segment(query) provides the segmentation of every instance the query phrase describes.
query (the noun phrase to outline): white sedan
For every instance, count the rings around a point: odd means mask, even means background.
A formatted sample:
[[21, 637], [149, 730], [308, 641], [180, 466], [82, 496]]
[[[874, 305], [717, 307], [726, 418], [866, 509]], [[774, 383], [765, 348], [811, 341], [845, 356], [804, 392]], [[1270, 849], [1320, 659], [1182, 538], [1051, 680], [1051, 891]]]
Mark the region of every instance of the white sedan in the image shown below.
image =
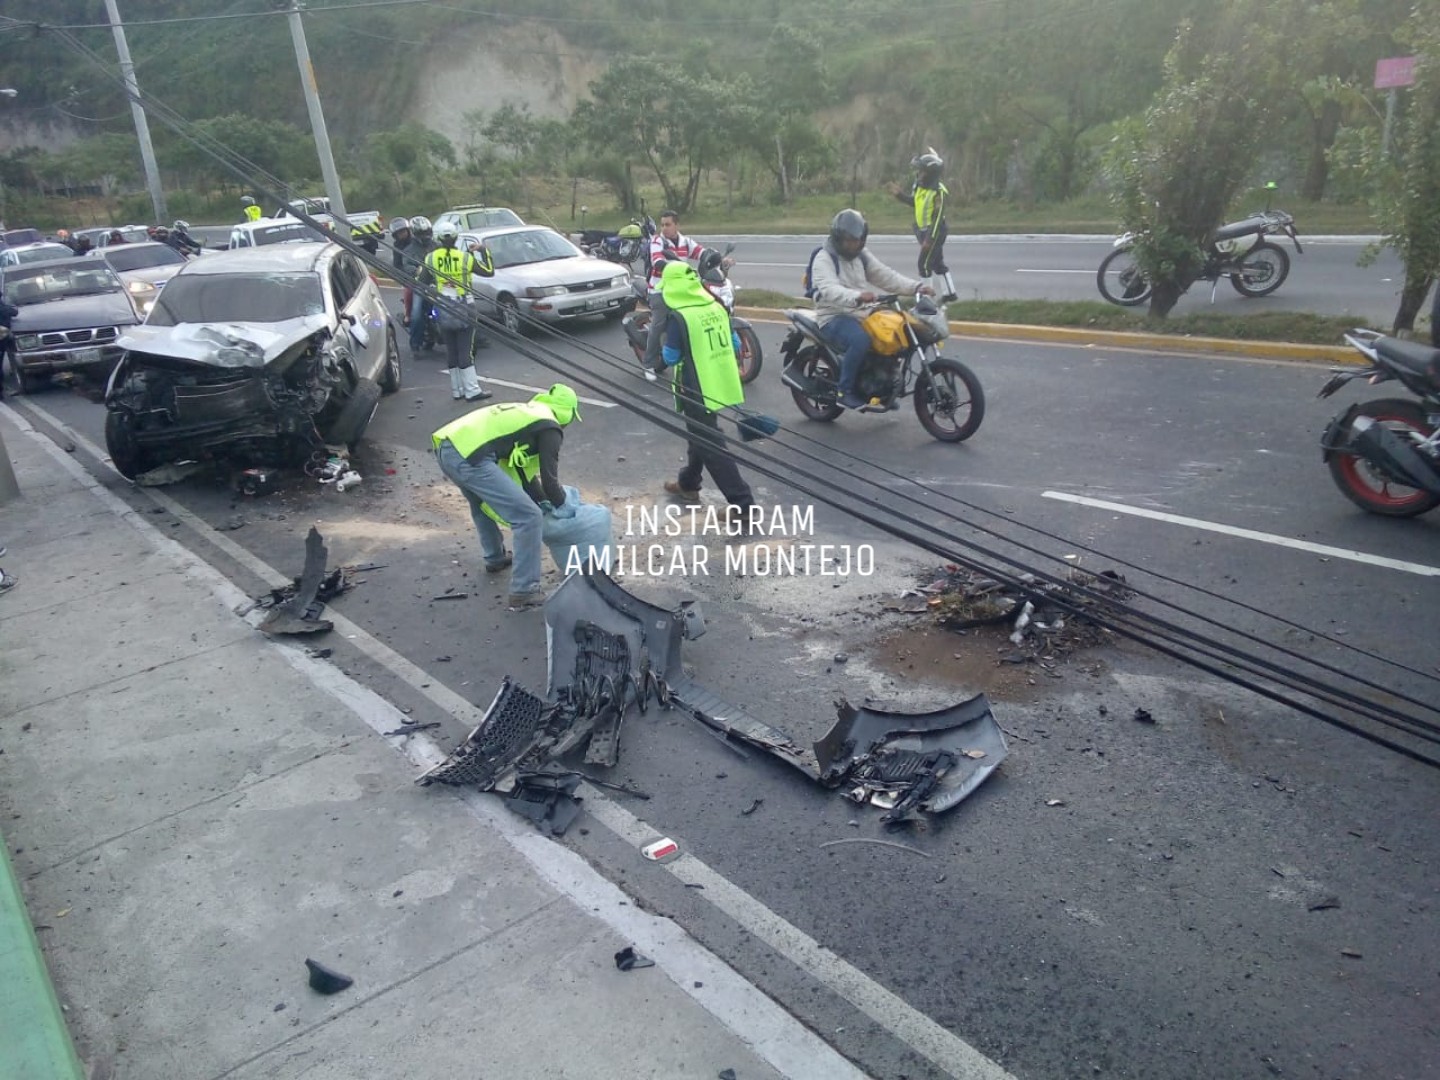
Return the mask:
[[631, 295], [628, 268], [587, 255], [556, 231], [540, 226], [511, 226], [461, 233], [460, 247], [486, 246], [495, 270], [493, 277], [474, 276], [472, 285], [485, 310], [512, 332], [520, 333], [528, 318], [555, 323], [586, 316], [603, 316], [616, 320], [626, 312]]

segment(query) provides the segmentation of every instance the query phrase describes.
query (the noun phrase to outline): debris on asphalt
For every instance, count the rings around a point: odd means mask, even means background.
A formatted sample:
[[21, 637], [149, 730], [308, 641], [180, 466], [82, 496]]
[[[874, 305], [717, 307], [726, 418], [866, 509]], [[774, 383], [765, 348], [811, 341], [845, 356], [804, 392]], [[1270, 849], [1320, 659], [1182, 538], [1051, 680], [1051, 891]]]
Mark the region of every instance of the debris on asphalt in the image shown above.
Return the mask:
[[822, 849], [844, 844], [862, 843], [873, 844], [907, 851], [928, 859], [932, 856], [923, 850], [904, 844], [877, 838], [861, 837], [848, 837], [823, 843], [818, 846]]
[[323, 995], [330, 995], [340, 992], [353, 985], [353, 978], [338, 972], [308, 957], [304, 962], [309, 972], [309, 987]]
[[654, 966], [654, 961], [640, 953], [632, 946], [628, 946], [613, 955], [617, 969], [624, 971], [629, 971], [634, 969], [652, 967]]
[[261, 496], [270, 494], [278, 489], [280, 478], [278, 470], [266, 468], [247, 468], [238, 473], [235, 480], [235, 487], [240, 494], [250, 496]]
[[764, 800], [760, 798], [756, 798], [752, 802], [750, 806], [740, 812], [742, 816], [748, 816], [752, 814], [763, 804]]
[[1045, 805], [1048, 807], [1062, 807], [1066, 805], [1063, 799], [1053, 798], [1046, 800]]
[[838, 664], [844, 664], [848, 662], [848, 654], [842, 652], [840, 653], [836, 653], [833, 658], [833, 663]]
[[1341, 955], [1350, 958], [1358, 959], [1363, 957], [1363, 953], [1359, 950], [1352, 947], [1345, 947], [1340, 950]]
[[1137, 707], [1134, 712], [1133, 718], [1136, 722], [1154, 725], [1156, 722], [1151, 713], [1143, 708]]
[[469, 594], [465, 592], [448, 592], [444, 594], [432, 596], [431, 601], [460, 600], [469, 598]]
[[408, 720], [402, 720], [402, 727], [382, 733], [383, 737], [408, 736], [422, 731], [442, 728], [442, 723], [438, 721], [422, 723]]
[[647, 860], [659, 862], [679, 854], [679, 845], [670, 838], [662, 838], [640, 848], [641, 852]]
[[717, 1074], [718, 1080], [737, 1080], [737, 1075], [734, 1069], [728, 1068], [722, 1070]]
[[1338, 897], [1330, 896], [1314, 902], [1308, 905], [1307, 910], [1311, 912], [1336, 909], [1341, 908], [1341, 903]]
[[162, 465], [137, 475], [134, 482], [139, 486], [146, 487], [164, 486], [182, 481], [205, 470], [207, 466], [197, 461], [186, 461]]
[[317, 649], [307, 648], [304, 654], [308, 657], [318, 659], [325, 659], [330, 658], [333, 654], [333, 648], [326, 647]]
[[[288, 598], [276, 603], [259, 626], [260, 631], [268, 635], [316, 633], [333, 629], [333, 622], [319, 618], [325, 606], [319, 595], [325, 574], [327, 551], [320, 533], [313, 525], [307, 536], [304, 568]], [[272, 590], [271, 597], [284, 590]]]
[[520, 772], [505, 802], [507, 808], [557, 837], [562, 836], [579, 815], [584, 800], [574, 794], [583, 777], [572, 771], [557, 771], [541, 770]]

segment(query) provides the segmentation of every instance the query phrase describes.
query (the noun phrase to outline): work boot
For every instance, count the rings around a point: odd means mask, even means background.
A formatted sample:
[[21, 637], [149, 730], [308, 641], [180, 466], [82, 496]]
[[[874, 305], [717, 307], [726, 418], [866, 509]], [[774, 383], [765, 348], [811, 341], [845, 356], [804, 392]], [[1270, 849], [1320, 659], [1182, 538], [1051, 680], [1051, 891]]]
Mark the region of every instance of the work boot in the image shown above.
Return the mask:
[[537, 586], [536, 588], [519, 592], [510, 592], [507, 601], [507, 606], [512, 610], [522, 610], [543, 605], [545, 601], [544, 590]]
[[699, 489], [689, 489], [684, 487], [677, 481], [666, 481], [663, 486], [664, 491], [683, 502], [692, 503], [697, 503], [701, 501], [701, 495]]
[[493, 562], [485, 562], [484, 567], [486, 573], [497, 573], [502, 571], [511, 566], [513, 562], [513, 558], [511, 554], [507, 552], [501, 555], [500, 558]]
[[843, 394], [838, 403], [845, 409], [854, 410], [859, 410], [865, 408], [868, 404], [867, 400], [857, 393], [852, 391]]
[[456, 368], [449, 368], [448, 371], [450, 378], [452, 393], [452, 399], [456, 400], [460, 400], [464, 397], [463, 386], [460, 369]]
[[472, 364], [459, 370], [464, 399], [469, 402], [482, 401], [492, 397], [493, 393], [482, 388]]

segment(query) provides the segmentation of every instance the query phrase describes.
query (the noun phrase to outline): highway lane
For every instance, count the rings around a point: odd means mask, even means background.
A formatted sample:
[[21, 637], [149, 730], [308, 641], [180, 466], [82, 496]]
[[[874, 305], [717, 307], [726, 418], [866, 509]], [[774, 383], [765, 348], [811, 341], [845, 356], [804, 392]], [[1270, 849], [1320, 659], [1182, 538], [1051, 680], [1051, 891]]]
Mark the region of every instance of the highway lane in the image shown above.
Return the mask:
[[[876, 542], [881, 573], [874, 580], [839, 582], [737, 578], [635, 580], [633, 589], [660, 600], [699, 596], [712, 629], [685, 652], [701, 681], [805, 741], [824, 731], [836, 694], [923, 706], [987, 689], [1013, 741], [1003, 770], [957, 811], [912, 835], [884, 834], [874, 812], [803, 784], [792, 771], [756, 756], [743, 761], [673, 714], [652, 714], [627, 726], [616, 776], [654, 796], [633, 810], [804, 933], [1025, 1080], [1295, 1075], [1424, 1077], [1437, 1055], [1432, 982], [1440, 947], [1423, 929], [1437, 881], [1435, 774], [1134, 646], [1111, 648], [1027, 680], [994, 663], [995, 645], [922, 628], [878, 608], [930, 560], [821, 507], [816, 530], [826, 542]], [[849, 451], [968, 503], [954, 536], [998, 547], [979, 525], [1053, 549], [1072, 550], [1017, 528], [1020, 521], [1431, 671], [1437, 630], [1428, 578], [1046, 498], [1055, 490], [1434, 565], [1439, 521], [1389, 522], [1361, 516], [1330, 487], [1315, 442], [1334, 405], [1312, 399], [1323, 373], [1303, 366], [957, 339], [945, 348], [977, 368], [991, 398], [987, 422], [969, 445], [946, 447], [925, 436], [908, 411], [818, 425], [801, 422], [778, 379], [779, 327], [764, 325], [767, 367], [750, 400], [787, 422], [792, 467], [811, 450], [839, 461]], [[357, 462], [367, 480], [343, 495], [296, 477], [271, 498], [250, 501], [198, 480], [164, 490], [231, 540], [287, 572], [297, 571], [305, 526], [318, 520], [337, 562], [386, 562], [336, 607], [459, 694], [484, 702], [503, 673], [544, 686], [538, 618], [498, 611], [464, 512], [425, 454], [427, 433], [457, 411], [433, 353], [409, 365], [406, 390], [385, 401]], [[667, 912], [876, 1076], [940, 1077], [944, 1071], [889, 1025], [856, 1009], [836, 985], [785, 960], [761, 934], [638, 859], [633, 849], [595, 822], [565, 839], [652, 908]], [[566, 478], [620, 507], [651, 502], [682, 454], [678, 442], [626, 410], [592, 408], [567, 440]], [[1416, 678], [1127, 567], [1133, 583], [1404, 687]], [[662, 404], [665, 392], [634, 377], [612, 326], [583, 327], [577, 339], [619, 359], [564, 348], [562, 366], [626, 375], [624, 395]], [[507, 398], [552, 381], [553, 373], [501, 346], [483, 355], [482, 368]], [[32, 402], [98, 441], [100, 406], [55, 389]], [[336, 660], [400, 703], [418, 704], [418, 693], [340, 643]], [[246, 580], [209, 538], [179, 527], [171, 533]], [[755, 477], [767, 503], [806, 501], [778, 482]], [[861, 838], [898, 840], [925, 855], [867, 844], [820, 848], [831, 840]], [[430, 602], [451, 586], [474, 593], [465, 603]], [[1139, 706], [1156, 716], [1153, 727], [1129, 719]], [[860, 495], [862, 465], [845, 464]], [[1333, 894], [1341, 907], [1308, 910]]]

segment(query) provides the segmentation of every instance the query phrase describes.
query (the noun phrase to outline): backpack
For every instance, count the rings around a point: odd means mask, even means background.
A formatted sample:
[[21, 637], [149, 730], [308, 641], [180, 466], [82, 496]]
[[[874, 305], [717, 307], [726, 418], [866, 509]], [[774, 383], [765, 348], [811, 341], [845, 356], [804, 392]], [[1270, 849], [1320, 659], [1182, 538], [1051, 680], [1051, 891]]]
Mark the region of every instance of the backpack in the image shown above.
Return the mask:
[[[801, 283], [804, 297], [811, 300], [817, 299], [813, 283], [813, 267], [816, 257], [824, 250], [824, 245], [816, 247], [811, 253], [802, 276]], [[837, 277], [839, 272], [839, 261], [837, 253], [829, 252]], [[860, 256], [863, 264], [868, 268], [868, 254], [862, 249]]]

